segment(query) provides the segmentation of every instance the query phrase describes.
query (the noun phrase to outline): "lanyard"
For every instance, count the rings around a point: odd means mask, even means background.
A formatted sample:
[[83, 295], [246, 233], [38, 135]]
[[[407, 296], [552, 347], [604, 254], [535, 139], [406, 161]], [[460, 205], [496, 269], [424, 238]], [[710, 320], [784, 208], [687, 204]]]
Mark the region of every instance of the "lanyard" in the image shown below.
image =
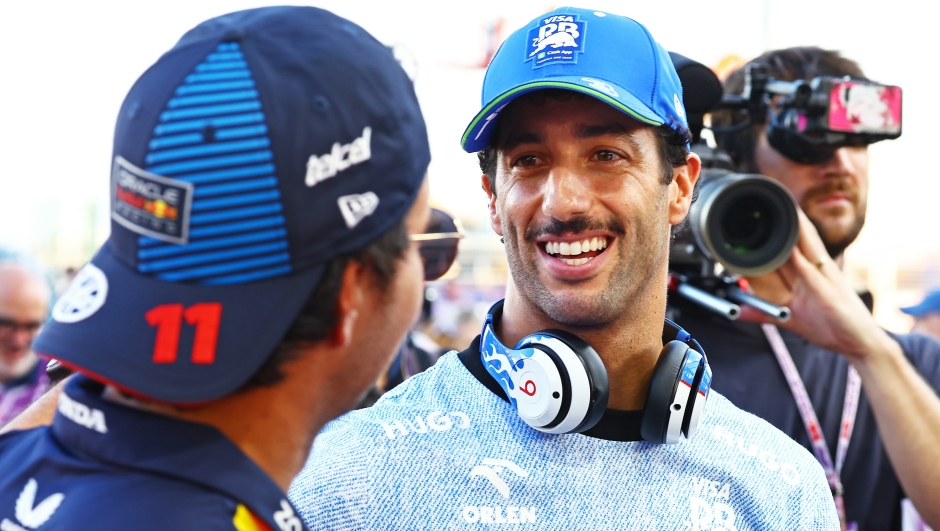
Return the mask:
[[854, 428], [861, 386], [861, 380], [855, 368], [849, 365], [846, 389], [838, 439], [835, 463], [833, 461], [816, 414], [790, 354], [776, 326], [763, 323], [762, 328], [779, 363], [794, 397], [812, 445], [815, 456], [823, 468], [831, 489], [842, 529], [846, 529], [846, 523], [843, 488], [840, 475], [851, 436]]

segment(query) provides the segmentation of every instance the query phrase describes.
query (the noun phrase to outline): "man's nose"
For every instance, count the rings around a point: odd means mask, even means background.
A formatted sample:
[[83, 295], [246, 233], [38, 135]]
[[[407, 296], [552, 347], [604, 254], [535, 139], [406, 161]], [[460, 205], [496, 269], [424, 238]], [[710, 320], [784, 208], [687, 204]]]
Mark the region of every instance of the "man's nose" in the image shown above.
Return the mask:
[[37, 335], [35, 331], [26, 329], [20, 327], [13, 331], [9, 339], [10, 344], [15, 348], [20, 349], [29, 348], [33, 339]]
[[839, 177], [854, 176], [857, 172], [857, 165], [853, 158], [851, 149], [846, 147], [841, 147], [836, 149], [833, 156], [830, 160], [823, 164], [823, 176], [828, 177]]
[[586, 214], [591, 208], [591, 197], [589, 183], [585, 178], [571, 169], [564, 167], [553, 168], [545, 181], [542, 206], [543, 215], [563, 221]]

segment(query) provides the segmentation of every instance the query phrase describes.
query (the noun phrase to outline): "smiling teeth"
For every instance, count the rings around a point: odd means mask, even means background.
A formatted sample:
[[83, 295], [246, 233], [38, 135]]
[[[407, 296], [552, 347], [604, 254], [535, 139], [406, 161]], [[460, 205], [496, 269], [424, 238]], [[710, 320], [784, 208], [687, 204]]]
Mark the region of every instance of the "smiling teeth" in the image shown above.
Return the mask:
[[[569, 256], [574, 255], [578, 255], [585, 252], [602, 250], [607, 247], [607, 239], [602, 237], [596, 238], [586, 239], [582, 241], [568, 242], [546, 242], [545, 249], [548, 254], [559, 254]], [[573, 260], [565, 260], [566, 263]]]
[[565, 263], [572, 266], [581, 265], [586, 263], [595, 257], [587, 257], [589, 258], [573, 259], [560, 259]]

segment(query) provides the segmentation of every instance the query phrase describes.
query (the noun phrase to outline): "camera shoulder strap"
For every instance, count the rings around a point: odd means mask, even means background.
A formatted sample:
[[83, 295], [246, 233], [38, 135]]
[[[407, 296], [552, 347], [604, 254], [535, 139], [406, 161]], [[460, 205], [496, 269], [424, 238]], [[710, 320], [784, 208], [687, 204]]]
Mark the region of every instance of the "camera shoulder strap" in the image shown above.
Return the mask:
[[853, 366], [849, 365], [842, 415], [839, 432], [835, 462], [833, 460], [814, 409], [790, 354], [776, 326], [763, 323], [762, 328], [782, 370], [793, 395], [812, 445], [815, 456], [823, 468], [832, 491], [842, 529], [851, 529], [855, 526], [847, 527], [845, 514], [843, 486], [841, 480], [841, 472], [848, 446], [854, 428], [861, 387], [860, 377]]

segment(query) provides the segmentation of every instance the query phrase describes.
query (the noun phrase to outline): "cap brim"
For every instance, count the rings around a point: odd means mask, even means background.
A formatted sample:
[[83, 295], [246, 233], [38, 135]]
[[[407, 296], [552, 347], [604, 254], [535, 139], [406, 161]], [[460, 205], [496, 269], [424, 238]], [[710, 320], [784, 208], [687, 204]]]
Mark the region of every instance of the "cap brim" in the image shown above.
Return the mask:
[[900, 308], [900, 310], [904, 313], [917, 317], [930, 313], [931, 309], [928, 305], [921, 304], [915, 306]]
[[666, 122], [646, 105], [624, 88], [612, 83], [578, 76], [556, 77], [519, 85], [501, 94], [486, 105], [472, 120], [462, 136], [461, 147], [466, 151], [471, 153], [480, 151], [488, 147], [495, 128], [495, 121], [502, 110], [515, 99], [527, 93], [544, 89], [564, 89], [583, 93], [594, 97], [608, 104], [642, 123], [653, 125], [662, 125]]
[[[168, 282], [141, 275], [118, 260], [106, 243], [91, 262], [108, 279], [104, 304], [86, 318], [70, 323], [50, 319], [32, 346], [36, 352], [59, 360], [93, 378], [157, 401], [178, 404], [197, 404], [218, 398], [237, 390], [253, 375], [275, 349], [318, 283], [325, 269], [323, 265], [273, 279], [238, 285], [215, 286]], [[155, 363], [154, 356], [159, 324], [152, 326], [145, 315], [155, 308], [166, 305], [178, 305], [185, 309], [201, 303], [215, 303], [222, 306], [216, 336], [212, 322], [191, 324], [180, 316], [181, 323], [169, 322], [161, 326], [179, 326], [175, 361]], [[192, 358], [195, 332], [199, 326], [205, 326], [204, 337], [217, 338], [211, 363], [195, 363]]]

